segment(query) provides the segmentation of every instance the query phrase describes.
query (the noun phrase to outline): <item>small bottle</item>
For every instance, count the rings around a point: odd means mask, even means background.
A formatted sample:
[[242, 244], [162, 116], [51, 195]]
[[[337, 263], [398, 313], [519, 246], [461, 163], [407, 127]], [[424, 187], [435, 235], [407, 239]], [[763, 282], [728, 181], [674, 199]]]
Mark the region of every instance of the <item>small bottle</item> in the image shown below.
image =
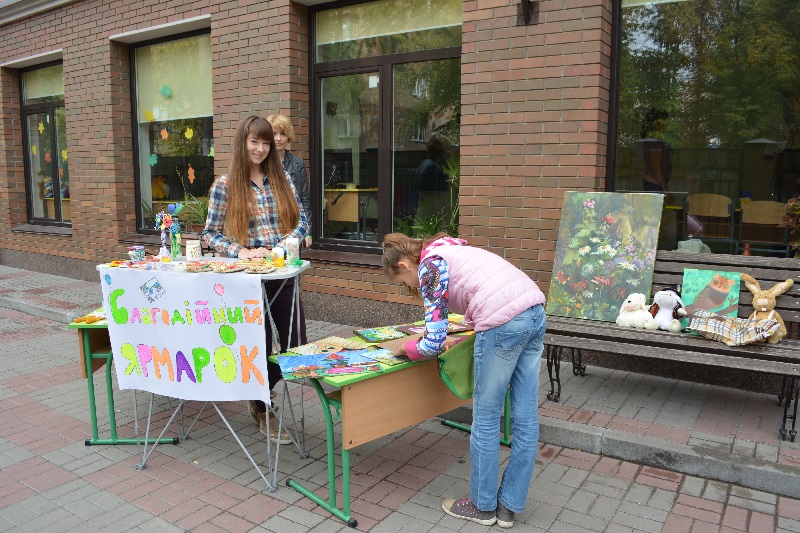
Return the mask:
[[746, 256], [751, 256], [752, 254], [750, 250], [750, 243], [744, 243], [744, 247], [742, 252], [741, 255]]

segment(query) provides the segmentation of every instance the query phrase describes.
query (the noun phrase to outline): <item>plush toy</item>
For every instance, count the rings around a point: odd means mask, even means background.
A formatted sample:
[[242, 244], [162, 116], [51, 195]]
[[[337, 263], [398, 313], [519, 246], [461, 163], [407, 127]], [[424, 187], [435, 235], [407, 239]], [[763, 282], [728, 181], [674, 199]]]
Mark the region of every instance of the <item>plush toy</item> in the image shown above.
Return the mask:
[[166, 198], [169, 194], [169, 186], [167, 185], [163, 176], [156, 176], [151, 179], [152, 200], [162, 200]]
[[44, 198], [53, 198], [54, 196], [53, 186], [53, 182], [52, 178], [48, 176], [44, 176], [42, 181], [43, 185]]
[[779, 342], [787, 333], [787, 329], [780, 315], [774, 310], [777, 296], [784, 293], [792, 287], [793, 283], [791, 278], [777, 284], [768, 290], [762, 290], [758, 282], [748, 274], [741, 274], [740, 279], [744, 282], [746, 287], [753, 295], [753, 303], [754, 311], [749, 318], [754, 319], [761, 319], [774, 320], [778, 322], [779, 326], [778, 330], [766, 339], [766, 342], [773, 344]]
[[652, 323], [646, 324], [646, 329], [659, 329], [674, 332], [680, 332], [682, 328], [680, 319], [687, 315], [683, 303], [677, 290], [673, 289], [667, 289], [656, 292], [653, 298], [653, 303], [650, 307], [650, 313], [653, 319]]
[[648, 308], [645, 295], [640, 293], [631, 293], [621, 305], [620, 312], [616, 320], [616, 324], [623, 327], [645, 328], [645, 324], [653, 320], [647, 308]]

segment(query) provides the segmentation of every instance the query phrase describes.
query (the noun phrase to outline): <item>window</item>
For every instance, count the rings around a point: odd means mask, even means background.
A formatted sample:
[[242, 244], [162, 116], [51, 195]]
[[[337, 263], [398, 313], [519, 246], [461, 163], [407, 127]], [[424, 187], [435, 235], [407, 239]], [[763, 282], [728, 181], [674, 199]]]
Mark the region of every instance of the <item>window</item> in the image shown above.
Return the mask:
[[[759, 253], [785, 256], [784, 229], [777, 228], [783, 203], [800, 193], [800, 51], [800, 36], [794, 23], [800, 15], [800, 4], [792, 0], [744, 0], [710, 3], [697, 0], [660, 1], [622, 0], [620, 6], [619, 89], [616, 119], [616, 138], [612, 140], [610, 158], [613, 190], [653, 191], [666, 193], [658, 248], [672, 250], [691, 235], [705, 241], [715, 252], [736, 253], [757, 233], [758, 239], [775, 244], [762, 246]], [[778, 213], [769, 220], [760, 220], [761, 227], [756, 231], [748, 221], [749, 203], [759, 201], [760, 211]], [[721, 213], [708, 214], [700, 206], [713, 205], [729, 206]]]
[[211, 62], [210, 35], [196, 35], [137, 47], [132, 50], [134, 68], [136, 137], [138, 150], [137, 165], [137, 190], [140, 200], [139, 229], [153, 229], [155, 213], [165, 210], [168, 203], [181, 202], [188, 204], [179, 218], [192, 231], [205, 224], [208, 191], [214, 179], [214, 152], [211, 83]]
[[23, 119], [25, 143], [26, 183], [29, 219], [33, 223], [56, 225], [68, 225], [71, 218], [69, 183], [69, 155], [66, 139], [63, 71], [61, 63], [22, 72], [21, 79], [22, 87]]
[[378, 237], [395, 230], [418, 235], [457, 228], [458, 181], [457, 177], [460, 116], [461, 1], [457, 0], [430, 2], [423, 0], [382, 0], [316, 12], [313, 87], [318, 128], [312, 146], [313, 167], [320, 174], [311, 180], [319, 187], [321, 201], [317, 205], [324, 216], [314, 216], [316, 241], [321, 248], [379, 252]]

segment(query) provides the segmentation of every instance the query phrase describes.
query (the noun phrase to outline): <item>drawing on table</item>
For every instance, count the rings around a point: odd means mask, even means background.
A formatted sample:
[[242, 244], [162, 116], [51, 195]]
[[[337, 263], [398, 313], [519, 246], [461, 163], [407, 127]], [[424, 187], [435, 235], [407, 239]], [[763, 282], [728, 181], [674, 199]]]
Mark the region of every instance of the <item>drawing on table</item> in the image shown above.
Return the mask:
[[374, 357], [382, 357], [391, 356], [391, 352], [383, 349], [365, 349], [361, 350], [345, 351], [327, 354], [277, 356], [278, 362], [285, 379], [289, 380], [306, 378], [379, 371], [381, 368]]

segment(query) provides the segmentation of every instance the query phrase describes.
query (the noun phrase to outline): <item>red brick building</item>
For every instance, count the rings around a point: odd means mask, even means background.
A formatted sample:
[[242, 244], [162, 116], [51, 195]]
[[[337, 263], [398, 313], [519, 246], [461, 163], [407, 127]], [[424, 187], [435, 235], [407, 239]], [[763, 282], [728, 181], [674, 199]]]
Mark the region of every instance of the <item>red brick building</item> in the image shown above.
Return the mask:
[[[233, 1], [19, 0], [0, 4], [0, 263], [94, 279], [93, 265], [122, 256], [132, 243], [157, 249], [158, 236], [148, 229], [147, 210], [172, 197], [163, 191], [186, 187], [187, 169], [198, 174], [195, 197], [228, 167], [232, 135], [245, 115], [283, 113], [294, 123], [299, 138], [291, 148], [308, 163], [315, 220], [322, 221], [338, 189], [343, 205], [350, 196], [339, 182], [347, 178], [359, 189], [375, 192], [373, 206], [359, 194], [357, 222], [329, 227], [315, 222], [312, 270], [302, 280], [306, 292], [360, 299], [359, 306], [379, 313], [383, 302], [412, 303], [397, 287], [389, 285], [379, 267], [378, 237], [398, 223], [398, 178], [401, 168], [397, 125], [410, 109], [397, 102], [431, 99], [438, 80], [421, 73], [403, 98], [397, 93], [406, 63], [446, 61], [443, 72], [455, 65], [456, 77], [445, 80], [455, 91], [458, 107], [432, 111], [404, 138], [417, 143], [423, 154], [425, 137], [448, 124], [460, 159], [458, 233], [473, 244], [493, 250], [524, 270], [546, 291], [549, 284], [564, 191], [615, 191], [608, 169], [620, 171], [626, 141], [617, 136], [628, 116], [645, 113], [627, 102], [615, 65], [622, 64], [622, 80], [630, 79], [630, 41], [620, 37], [622, 30], [650, 17], [681, 17], [669, 9], [691, 9], [694, 2], [633, 2], [626, 0], [546, 0], [531, 3], [532, 24], [524, 24], [524, 6], [515, 0], [379, 0], [376, 10], [350, 2]], [[168, 136], [187, 145], [193, 157], [177, 182], [172, 169], [158, 170], [159, 161], [171, 164]], [[786, 161], [798, 138], [790, 127], [782, 139], [767, 140], [780, 145], [775, 175], [786, 182], [796, 163]], [[157, 79], [186, 66], [191, 56], [190, 78], [209, 67], [211, 74], [197, 83], [185, 79], [163, 84]], [[48, 89], [54, 78], [41, 69], [60, 66], [64, 89]], [[781, 93], [797, 98], [796, 77], [786, 80]], [[686, 186], [687, 192], [705, 191], [699, 178]], [[199, 42], [187, 47], [158, 48], [164, 43], [187, 42]], [[381, 30], [380, 19], [402, 27]], [[371, 127], [377, 140], [364, 148]], [[178, 111], [181, 93], [191, 102]], [[362, 116], [359, 125], [349, 121], [356, 111]], [[51, 119], [56, 132], [45, 140]], [[48, 149], [46, 161], [33, 148]], [[673, 114], [680, 97], [670, 96]], [[711, 131], [702, 148], [714, 145]], [[149, 87], [141, 87], [146, 76], [153, 78]], [[416, 163], [402, 168], [411, 176]], [[795, 117], [799, 104], [786, 113]], [[725, 169], [714, 176], [723, 181]]]

